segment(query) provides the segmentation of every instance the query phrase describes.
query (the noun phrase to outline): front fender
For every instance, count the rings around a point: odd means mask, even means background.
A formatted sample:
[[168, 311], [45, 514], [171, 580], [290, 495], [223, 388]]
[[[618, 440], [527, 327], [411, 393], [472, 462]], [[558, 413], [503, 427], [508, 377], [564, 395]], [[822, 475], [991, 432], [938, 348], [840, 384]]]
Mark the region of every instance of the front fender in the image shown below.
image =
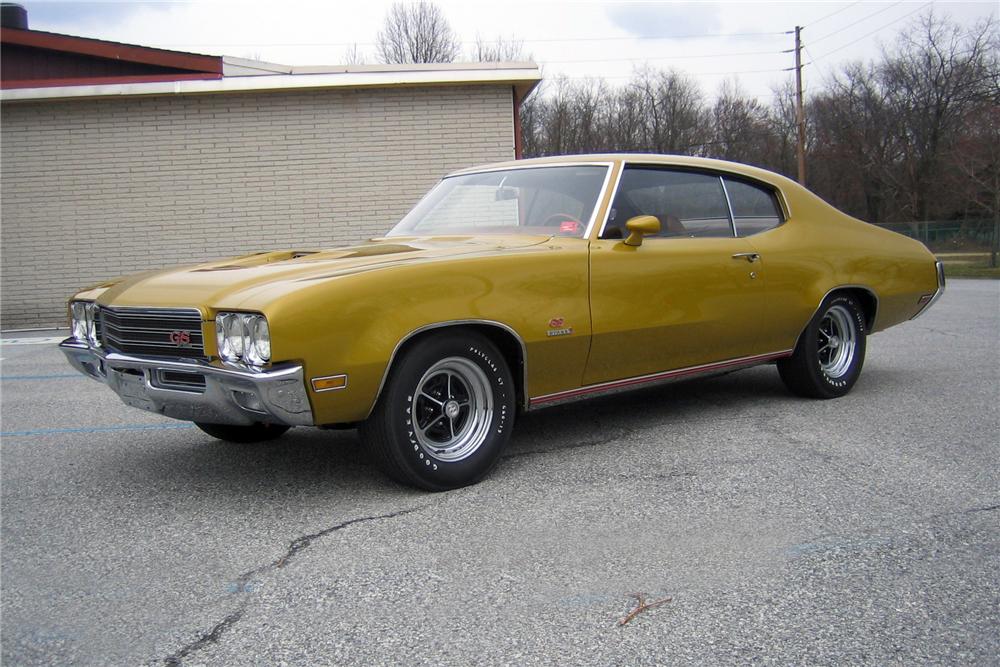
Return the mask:
[[[568, 239], [502, 253], [406, 264], [322, 280], [306, 281], [262, 307], [270, 324], [274, 360], [302, 360], [308, 385], [312, 378], [346, 374], [345, 388], [320, 392], [308, 387], [316, 424], [348, 423], [364, 420], [373, 408], [392, 359], [403, 342], [420, 331], [432, 336], [442, 325], [457, 326], [472, 322], [491, 323], [513, 333], [523, 345], [525, 356], [525, 394], [536, 395], [579, 386], [589, 347], [590, 331], [586, 240]], [[549, 336], [550, 322], [561, 320], [573, 333], [557, 337]]]

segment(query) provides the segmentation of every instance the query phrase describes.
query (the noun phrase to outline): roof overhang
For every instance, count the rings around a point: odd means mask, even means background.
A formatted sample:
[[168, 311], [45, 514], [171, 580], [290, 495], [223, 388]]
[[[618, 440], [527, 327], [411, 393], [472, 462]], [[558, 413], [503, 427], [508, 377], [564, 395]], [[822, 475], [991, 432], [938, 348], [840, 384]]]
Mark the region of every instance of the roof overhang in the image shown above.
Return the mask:
[[227, 74], [216, 79], [134, 82], [10, 89], [0, 91], [0, 101], [7, 102], [42, 100], [67, 100], [87, 98], [181, 95], [335, 89], [415, 87], [466, 85], [511, 85], [521, 100], [542, 80], [540, 70], [534, 62], [502, 63], [464, 63], [425, 65], [388, 65], [298, 68], [226, 58]]
[[47, 50], [143, 64], [219, 75], [223, 74], [223, 58], [219, 56], [212, 56], [160, 49], [41, 31], [0, 27], [0, 42]]

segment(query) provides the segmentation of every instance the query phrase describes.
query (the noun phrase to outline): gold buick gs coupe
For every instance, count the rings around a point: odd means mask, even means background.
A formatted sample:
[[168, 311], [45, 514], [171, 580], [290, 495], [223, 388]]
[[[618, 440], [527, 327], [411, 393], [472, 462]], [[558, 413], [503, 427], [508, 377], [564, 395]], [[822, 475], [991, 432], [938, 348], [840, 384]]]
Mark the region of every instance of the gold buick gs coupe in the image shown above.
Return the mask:
[[771, 172], [735, 163], [687, 157], [628, 154], [545, 158], [490, 165], [456, 172], [441, 180], [385, 237], [350, 247], [274, 251], [125, 278], [79, 292], [69, 303], [73, 334], [60, 347], [77, 370], [109, 386], [130, 406], [191, 422], [216, 439], [241, 443], [274, 439], [293, 426], [356, 427], [381, 468], [396, 480], [430, 490], [450, 489], [477, 482], [491, 470], [508, 441], [518, 413], [546, 405], [602, 392], [774, 363], [791, 393], [822, 399], [844, 396], [860, 377], [868, 335], [912, 319], [928, 309], [945, 289], [942, 266], [921, 243], [844, 215], [793, 181]]

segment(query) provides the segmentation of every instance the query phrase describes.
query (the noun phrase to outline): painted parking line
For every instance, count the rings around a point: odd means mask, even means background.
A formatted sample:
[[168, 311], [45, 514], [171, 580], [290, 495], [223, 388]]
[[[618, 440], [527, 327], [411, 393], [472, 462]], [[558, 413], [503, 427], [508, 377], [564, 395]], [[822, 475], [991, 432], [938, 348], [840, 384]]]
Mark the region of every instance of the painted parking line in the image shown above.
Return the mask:
[[174, 430], [195, 428], [193, 424], [183, 423], [179, 424], [132, 424], [117, 426], [69, 428], [42, 429], [0, 432], [0, 437], [25, 437], [64, 434], [87, 433], [94, 433], [128, 431], [163, 430]]
[[88, 377], [80, 373], [68, 373], [64, 374], [36, 375], [0, 375], [0, 381], [33, 380], [45, 380], [68, 379], [85, 379]]
[[65, 339], [65, 336], [52, 336], [48, 337], [32, 337], [6, 338], [0, 339], [0, 346], [15, 345], [38, 345], [47, 344], [45, 345], [57, 344]]

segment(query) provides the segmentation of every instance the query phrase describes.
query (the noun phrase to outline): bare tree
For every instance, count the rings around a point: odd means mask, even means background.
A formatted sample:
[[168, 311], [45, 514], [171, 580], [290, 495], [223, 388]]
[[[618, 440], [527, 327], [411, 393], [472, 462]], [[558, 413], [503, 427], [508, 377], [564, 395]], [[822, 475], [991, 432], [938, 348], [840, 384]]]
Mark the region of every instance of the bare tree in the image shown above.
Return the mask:
[[1000, 250], [1000, 99], [986, 102], [972, 110], [966, 120], [968, 131], [954, 146], [948, 161], [955, 169], [949, 171], [951, 185], [960, 192], [970, 214], [992, 219], [990, 267], [997, 267]]
[[473, 60], [479, 62], [516, 62], [530, 60], [532, 56], [524, 54], [523, 41], [514, 38], [506, 39], [498, 36], [495, 40], [484, 40], [479, 34], [477, 36], [473, 52]]
[[422, 1], [414, 4], [394, 3], [385, 17], [383, 28], [379, 33], [376, 40], [377, 55], [381, 62], [398, 64], [421, 63], [445, 63], [454, 61], [460, 51], [459, 41], [440, 8], [429, 2]]
[[705, 113], [704, 102], [700, 89], [692, 79], [673, 69], [667, 71], [644, 67], [635, 72], [627, 88], [635, 93], [643, 106], [642, 120], [639, 126], [641, 134], [640, 144], [642, 150], [660, 153], [698, 153], [706, 139], [704, 127]]
[[756, 100], [744, 94], [736, 80], [722, 82], [717, 99], [712, 109], [713, 138], [709, 146], [708, 154], [713, 157], [744, 162], [759, 163], [769, 128], [767, 110]]
[[885, 54], [881, 69], [882, 87], [886, 102], [899, 124], [900, 134], [901, 181], [908, 198], [902, 204], [910, 219], [923, 221], [938, 213], [951, 194], [940, 177], [943, 156], [964, 130], [963, 123], [969, 109], [991, 94], [990, 85], [995, 83], [995, 71], [996, 23], [989, 19], [969, 30], [929, 13], [921, 18], [917, 26], [901, 33], [895, 52]]
[[897, 172], [900, 136], [899, 118], [889, 109], [877, 66], [851, 62], [830, 81], [828, 90], [815, 96], [810, 103], [811, 124], [815, 137], [810, 149], [810, 163], [813, 167], [810, 184], [822, 192], [833, 193], [837, 204], [849, 212], [873, 222], [883, 222], [897, 207], [895, 199], [900, 188]]
[[355, 43], [345, 51], [343, 62], [348, 65], [361, 65], [366, 64], [367, 60], [366, 56], [359, 48], [357, 43]]

